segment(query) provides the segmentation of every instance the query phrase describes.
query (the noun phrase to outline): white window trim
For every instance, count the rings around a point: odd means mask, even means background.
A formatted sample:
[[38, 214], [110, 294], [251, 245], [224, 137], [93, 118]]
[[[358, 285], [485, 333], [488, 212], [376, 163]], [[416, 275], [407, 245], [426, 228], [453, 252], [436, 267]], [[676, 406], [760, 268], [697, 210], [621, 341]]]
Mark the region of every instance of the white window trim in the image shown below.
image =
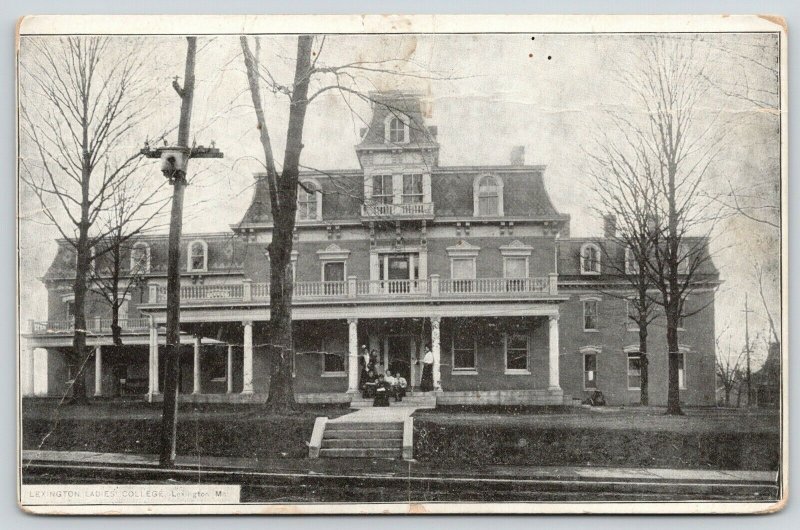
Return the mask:
[[518, 240], [516, 240], [511, 243], [500, 247], [500, 251], [503, 258], [503, 278], [507, 278], [507, 260], [510, 258], [525, 258], [525, 278], [530, 278], [530, 257], [532, 253], [533, 247], [525, 244]]
[[[503, 179], [496, 175], [489, 173], [481, 173], [473, 180], [473, 217], [504, 217], [504, 184]], [[487, 176], [493, 178], [497, 184], [498, 192], [498, 203], [497, 214], [489, 215], [481, 214], [479, 206], [479, 189], [481, 180]]]
[[[409, 125], [410, 119], [404, 114], [393, 112], [389, 112], [384, 121], [384, 143], [395, 145], [404, 145], [410, 143], [410, 129]], [[396, 118], [404, 124], [404, 142], [392, 142], [390, 139], [390, 127], [391, 121]]]
[[[208, 268], [208, 244], [203, 240], [198, 239], [190, 242], [187, 247], [187, 272], [207, 272]], [[202, 245], [203, 249], [203, 269], [196, 269], [192, 268], [192, 248], [198, 243]]]
[[[598, 244], [589, 242], [591, 243], [584, 243], [580, 248], [580, 271], [581, 275], [600, 275], [602, 270], [601, 250]], [[585, 249], [589, 248], [592, 247], [596, 250], [597, 260], [597, 270], [587, 270], [584, 268], [585, 260], [584, 253]]]
[[688, 373], [687, 354], [691, 352], [691, 349], [687, 346], [683, 345], [679, 345], [679, 354], [681, 355], [683, 363], [683, 370], [684, 374], [683, 379], [683, 384], [678, 387], [682, 390], [688, 389], [687, 378], [688, 380]]
[[[580, 300], [582, 308], [582, 328], [584, 332], [593, 333], [599, 333], [599, 303], [601, 302], [601, 298], [596, 296], [582, 296]], [[595, 316], [597, 328], [585, 328], [586, 322], [586, 303], [591, 301], [596, 302], [596, 306], [597, 310]]]
[[[601, 350], [600, 347], [594, 346], [585, 346], [580, 349], [582, 364], [583, 386], [583, 391], [591, 391], [598, 390], [597, 380], [597, 376], [599, 372], [599, 364]], [[586, 386], [586, 368], [585, 359], [586, 355], [595, 355], [595, 387], [591, 388]]]
[[141, 273], [149, 273], [151, 269], [151, 252], [150, 245], [145, 242], [138, 242], [133, 245], [133, 248], [130, 257], [130, 270], [132, 273], [136, 265], [135, 257], [135, 253], [137, 248], [145, 248], [145, 270], [141, 271]]
[[343, 249], [334, 243], [323, 249], [317, 251], [318, 258], [321, 262], [320, 267], [320, 277], [321, 281], [325, 282], [325, 275], [324, 271], [326, 263], [335, 262], [340, 262], [344, 263], [344, 281], [348, 280], [347, 271], [347, 263], [351, 250]]
[[454, 262], [457, 260], [471, 260], [473, 273], [472, 278], [465, 278], [468, 279], [476, 279], [477, 275], [477, 257], [480, 251], [480, 247], [471, 244], [464, 240], [460, 240], [457, 244], [446, 248], [446, 250], [450, 259], [450, 278], [454, 280]]
[[504, 356], [504, 375], [531, 375], [530, 367], [531, 359], [531, 338], [529, 333], [519, 333], [519, 335], [525, 335], [527, 343], [526, 344], [527, 354], [526, 369], [508, 369], [508, 344], [509, 336], [517, 333], [513, 333], [503, 332]]
[[641, 360], [641, 353], [639, 350], [638, 346], [633, 349], [626, 348], [624, 352], [625, 353], [626, 365], [625, 375], [626, 379], [626, 386], [628, 390], [641, 390], [641, 365], [640, 368], [640, 385], [635, 387], [629, 386], [630, 378], [630, 361], [631, 357], [637, 357]]
[[[638, 264], [634, 259], [633, 252], [630, 248], [625, 248], [624, 259], [625, 262], [624, 265], [625, 274], [630, 275], [640, 275]], [[633, 265], [634, 267], [630, 266]]]
[[[319, 182], [313, 178], [304, 178], [299, 182], [304, 183], [309, 182], [313, 184], [316, 191], [314, 192], [316, 197], [315, 205], [316, 213], [316, 219], [301, 218], [298, 211], [297, 221], [304, 222], [322, 222], [322, 188]], [[305, 192], [306, 191], [301, 188], [301, 191]]]
[[473, 337], [472, 341], [473, 345], [473, 361], [474, 366], [471, 368], [456, 368], [455, 363], [455, 341], [454, 337], [451, 337], [451, 375], [478, 375], [478, 369], [477, 342], [477, 338]]

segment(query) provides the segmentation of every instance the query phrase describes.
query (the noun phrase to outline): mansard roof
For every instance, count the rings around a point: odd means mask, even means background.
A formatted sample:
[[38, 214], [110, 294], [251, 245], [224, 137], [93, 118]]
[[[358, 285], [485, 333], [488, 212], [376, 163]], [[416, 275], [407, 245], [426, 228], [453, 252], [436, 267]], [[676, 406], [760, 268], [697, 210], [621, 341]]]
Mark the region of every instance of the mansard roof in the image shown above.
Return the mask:
[[[588, 278], [580, 273], [580, 255], [581, 249], [585, 244], [590, 243], [601, 247], [601, 274], [597, 276], [591, 276], [591, 281], [613, 280], [614, 276], [619, 276], [619, 272], [624, 269], [625, 248], [618, 241], [600, 237], [594, 238], [580, 238], [576, 237], [558, 240], [558, 271], [559, 277], [563, 278], [572, 276], [584, 279]], [[717, 279], [719, 272], [710, 256], [707, 238], [694, 237], [683, 239], [698, 247], [702, 253], [702, 261], [696, 273], [698, 277], [705, 276]], [[613, 259], [615, 264], [613, 267], [603, 266], [608, 259]]]
[[[225, 233], [214, 233], [184, 234], [181, 240], [181, 255], [180, 268], [181, 272], [186, 272], [187, 264], [187, 248], [190, 243], [198, 240], [206, 243], [208, 250], [208, 273], [235, 273], [241, 270], [248, 247], [245, 242], [238, 238], [231, 232]], [[42, 279], [44, 281], [75, 278], [75, 254], [73, 246], [67, 241], [62, 239], [58, 241], [58, 250], [50, 266]], [[168, 248], [168, 234], [159, 234], [139, 237], [125, 246], [132, 249], [134, 243], [143, 242], [147, 244], [150, 249], [150, 275], [157, 276], [166, 274]], [[130, 260], [129, 251], [124, 251], [122, 269], [125, 274], [129, 270]]]
[[[517, 166], [438, 166], [431, 168], [431, 193], [436, 218], [472, 218], [474, 213], [473, 193], [475, 179], [490, 174], [503, 180], [504, 187], [504, 218], [561, 219], [567, 217], [556, 211], [543, 182], [544, 165]], [[360, 218], [361, 206], [364, 201], [364, 178], [361, 169], [346, 170], [323, 170], [302, 172], [300, 178], [313, 178], [321, 185], [323, 198], [322, 220], [326, 222], [356, 220]], [[251, 204], [240, 222], [240, 226], [270, 224], [272, 220], [268, 188], [264, 175], [260, 174], [256, 176], [255, 190]]]

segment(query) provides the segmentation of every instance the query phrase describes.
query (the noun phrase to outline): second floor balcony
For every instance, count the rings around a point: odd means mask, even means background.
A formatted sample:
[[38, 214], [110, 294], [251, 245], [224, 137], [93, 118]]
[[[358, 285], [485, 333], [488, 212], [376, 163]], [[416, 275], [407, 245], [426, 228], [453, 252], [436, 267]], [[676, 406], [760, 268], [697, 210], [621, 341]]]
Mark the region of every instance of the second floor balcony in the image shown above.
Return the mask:
[[[75, 329], [75, 324], [74, 319], [70, 319], [39, 321], [33, 320], [29, 321], [29, 332], [36, 335], [71, 335]], [[136, 333], [146, 333], [149, 328], [149, 318], [122, 318], [117, 320], [123, 334]], [[86, 322], [86, 329], [87, 335], [102, 335], [111, 333], [112, 318], [103, 318], [87, 317]]]
[[[506, 300], [548, 298], [558, 294], [556, 273], [540, 277], [512, 278], [441, 279], [437, 274], [425, 279], [401, 280], [361, 280], [352, 276], [343, 281], [300, 281], [293, 284], [293, 298], [295, 302], [356, 301], [390, 301], [401, 299], [463, 300], [500, 299]], [[231, 303], [269, 303], [270, 287], [268, 283], [254, 283], [246, 279], [237, 283], [221, 284], [189, 285], [181, 286], [181, 305], [225, 305]], [[165, 305], [167, 298], [166, 286], [150, 285], [149, 305]]]
[[411, 202], [389, 203], [374, 202], [370, 201], [361, 206], [361, 214], [362, 220], [378, 220], [382, 219], [403, 220], [432, 220], [434, 217], [434, 206], [432, 202]]

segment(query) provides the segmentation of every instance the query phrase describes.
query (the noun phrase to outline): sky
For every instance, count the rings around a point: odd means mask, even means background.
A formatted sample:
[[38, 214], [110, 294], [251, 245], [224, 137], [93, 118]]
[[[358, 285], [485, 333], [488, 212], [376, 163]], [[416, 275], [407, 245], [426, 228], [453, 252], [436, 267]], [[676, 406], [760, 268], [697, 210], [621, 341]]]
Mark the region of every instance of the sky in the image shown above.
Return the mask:
[[[606, 112], [641, 114], [618, 72], [634, 65], [642, 41], [630, 35], [515, 34], [487, 35], [328, 36], [319, 54], [318, 63], [330, 66], [356, 62], [393, 60], [379, 65], [390, 72], [359, 72], [359, 90], [411, 89], [423, 93], [429, 124], [437, 125], [441, 165], [479, 165], [506, 164], [512, 146], [525, 145], [526, 163], [546, 165], [545, 185], [558, 211], [571, 215], [571, 236], [601, 235], [602, 225], [594, 214], [588, 155], [606, 124]], [[186, 194], [184, 232], [222, 232], [240, 220], [251, 199], [254, 172], [262, 170], [263, 158], [246, 80], [238, 37], [199, 38], [192, 134], [198, 145], [213, 142], [226, 154], [221, 161], [192, 161], [192, 180]], [[778, 122], [774, 115], [726, 93], [734, 85], [775, 91], [778, 81], [751, 60], [774, 52], [770, 38], [758, 35], [719, 34], [699, 36], [701, 53], [715, 87], [703, 101], [702, 118], [724, 114], [726, 133], [724, 148], [711, 167], [707, 185], [713, 190], [731, 183], [775, 204], [780, 180]], [[751, 335], [768, 329], [752, 269], [754, 258], [772, 272], [764, 288], [777, 317], [779, 302], [778, 263], [780, 247], [776, 229], [733, 216], [714, 227], [712, 250], [723, 281], [716, 303], [716, 329], [736, 351], [743, 343], [743, 299], [746, 292], [755, 312], [750, 315]], [[182, 76], [186, 40], [178, 37], [113, 37], [111, 54], [143, 53], [148, 57], [142, 72], [143, 92], [151, 112], [118, 148], [130, 152], [167, 129], [172, 142], [180, 104], [169, 86], [174, 76]], [[331, 169], [359, 167], [353, 148], [369, 114], [366, 104], [331, 91], [313, 101], [306, 117], [302, 166]], [[20, 321], [46, 318], [46, 291], [40, 280], [53, 258], [58, 232], [45, 222], [36, 198], [20, 183]], [[278, 82], [291, 80], [296, 39], [289, 36], [263, 36], [260, 40], [262, 60]], [[284, 95], [265, 92], [264, 102], [275, 154], [281, 160], [289, 106]], [[142, 186], [157, 186], [163, 178], [152, 164], [140, 171]], [[35, 105], [37, 96], [22, 72], [20, 91], [21, 104]], [[38, 60], [32, 43], [21, 39], [21, 64]], [[36, 156], [23, 135], [20, 147], [21, 157], [33, 162]]]

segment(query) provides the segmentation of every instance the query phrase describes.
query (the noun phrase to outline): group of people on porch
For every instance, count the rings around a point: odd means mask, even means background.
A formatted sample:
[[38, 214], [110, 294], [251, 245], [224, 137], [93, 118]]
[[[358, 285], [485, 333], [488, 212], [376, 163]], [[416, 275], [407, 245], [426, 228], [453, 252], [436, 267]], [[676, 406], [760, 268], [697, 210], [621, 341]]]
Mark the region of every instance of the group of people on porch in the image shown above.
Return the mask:
[[[366, 345], [362, 345], [361, 353], [359, 357], [360, 373], [359, 387], [364, 398], [392, 397], [397, 401], [401, 401], [405, 396], [409, 386], [409, 382], [402, 374], [398, 363], [393, 363], [384, 371], [379, 360], [378, 353], [375, 349], [369, 351]], [[419, 390], [426, 392], [433, 390], [433, 354], [427, 345], [421, 363], [423, 367]]]

